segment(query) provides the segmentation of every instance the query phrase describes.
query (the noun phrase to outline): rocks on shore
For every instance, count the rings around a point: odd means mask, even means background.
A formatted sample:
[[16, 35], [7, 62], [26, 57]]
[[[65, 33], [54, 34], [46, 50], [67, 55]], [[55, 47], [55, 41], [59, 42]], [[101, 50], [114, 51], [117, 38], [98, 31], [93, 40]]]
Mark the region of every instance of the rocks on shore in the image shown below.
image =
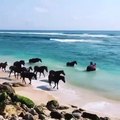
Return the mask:
[[[68, 107], [68, 106], [61, 105], [55, 100], [48, 101], [46, 105], [42, 104], [38, 106], [36, 106], [34, 102], [28, 98], [23, 96], [17, 95], [15, 92], [15, 91], [12, 86], [19, 86], [19, 84], [15, 84], [3, 83], [4, 84], [0, 84], [0, 120], [48, 120], [52, 119], [63, 120], [111, 120], [107, 117], [99, 117], [98, 115], [86, 112], [86, 111], [73, 105]], [[73, 110], [70, 112], [68, 112], [70, 108], [71, 109]]]

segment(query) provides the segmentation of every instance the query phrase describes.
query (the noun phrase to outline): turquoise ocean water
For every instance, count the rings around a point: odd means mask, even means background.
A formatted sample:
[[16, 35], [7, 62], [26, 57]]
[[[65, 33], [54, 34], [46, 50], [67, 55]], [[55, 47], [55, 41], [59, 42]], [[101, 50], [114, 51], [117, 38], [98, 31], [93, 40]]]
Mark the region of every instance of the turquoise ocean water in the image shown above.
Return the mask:
[[[63, 69], [65, 71], [66, 75], [66, 81], [71, 84], [77, 87], [81, 87], [94, 91], [96, 91], [101, 94], [107, 97], [109, 97], [113, 99], [120, 100], [120, 32], [118, 31], [2, 31], [1, 29], [0, 34], [0, 62], [2, 62], [6, 61], [11, 65], [15, 60], [19, 60], [24, 59], [27, 63], [29, 59], [33, 57], [37, 57], [41, 58], [43, 62], [42, 63], [38, 63], [35, 65], [44, 65], [48, 66], [49, 69], [59, 70]], [[94, 72], [85, 72], [86, 67], [89, 63], [91, 60], [97, 64], [97, 70]], [[70, 61], [75, 60], [79, 63], [74, 68], [66, 67], [66, 62]]]

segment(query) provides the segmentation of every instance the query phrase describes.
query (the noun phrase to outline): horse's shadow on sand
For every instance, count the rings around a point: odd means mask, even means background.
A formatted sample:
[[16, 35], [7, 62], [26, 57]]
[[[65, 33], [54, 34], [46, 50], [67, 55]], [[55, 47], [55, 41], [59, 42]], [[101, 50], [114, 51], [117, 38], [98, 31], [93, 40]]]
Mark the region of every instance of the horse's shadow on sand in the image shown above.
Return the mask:
[[37, 86], [37, 88], [42, 90], [49, 91], [56, 91], [56, 90], [52, 88], [45, 85], [41, 85], [43, 86]]
[[7, 81], [12, 81], [13, 79], [6, 77], [0, 77], [0, 79], [9, 80]]

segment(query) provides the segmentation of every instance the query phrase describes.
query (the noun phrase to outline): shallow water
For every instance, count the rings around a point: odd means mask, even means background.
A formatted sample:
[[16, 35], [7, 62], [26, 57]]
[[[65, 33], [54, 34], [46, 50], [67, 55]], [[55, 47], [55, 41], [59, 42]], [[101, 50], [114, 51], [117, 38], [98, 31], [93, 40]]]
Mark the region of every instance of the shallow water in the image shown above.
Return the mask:
[[[12, 61], [23, 59], [28, 63], [29, 58], [35, 57], [39, 57], [41, 58], [43, 62], [41, 63], [37, 63], [34, 65], [47, 65], [49, 69], [53, 69], [58, 70], [62, 69], [65, 71], [66, 75], [66, 81], [75, 86], [80, 87], [86, 88], [90, 90], [98, 92], [103, 95], [110, 98], [118, 100], [120, 100], [120, 48], [120, 32], [112, 31], [0, 31], [0, 60], [1, 62], [8, 61], [10, 66], [14, 62]], [[85, 72], [86, 67], [89, 63], [91, 61], [97, 63], [97, 70], [94, 72]], [[79, 63], [74, 68], [66, 67], [66, 62], [70, 61], [75, 60]]]

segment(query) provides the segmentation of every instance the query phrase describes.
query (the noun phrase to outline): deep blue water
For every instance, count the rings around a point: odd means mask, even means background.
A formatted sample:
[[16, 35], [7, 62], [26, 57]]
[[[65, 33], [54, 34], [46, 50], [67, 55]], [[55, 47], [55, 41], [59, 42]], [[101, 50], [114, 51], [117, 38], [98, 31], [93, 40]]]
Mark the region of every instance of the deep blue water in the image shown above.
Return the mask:
[[[64, 69], [66, 73], [66, 81], [78, 87], [82, 87], [90, 89], [94, 91], [98, 90], [100, 92], [105, 96], [114, 97], [115, 99], [119, 99], [120, 97], [120, 32], [118, 31], [2, 31], [1, 29], [0, 34], [0, 60], [1, 62], [8, 61], [10, 66], [15, 60], [25, 59], [26, 63], [27, 63], [29, 58], [36, 57], [40, 57], [43, 61], [42, 65], [46, 65], [48, 66], [49, 70], [52, 69], [58, 70], [60, 69]], [[84, 71], [89, 63], [91, 60], [97, 64], [97, 71], [93, 72], [89, 72], [89, 73]], [[69, 68], [65, 66], [66, 62], [71, 61], [75, 59], [78, 63], [76, 67], [75, 65], [75, 68]], [[39, 62], [38, 65], [41, 65]]]

